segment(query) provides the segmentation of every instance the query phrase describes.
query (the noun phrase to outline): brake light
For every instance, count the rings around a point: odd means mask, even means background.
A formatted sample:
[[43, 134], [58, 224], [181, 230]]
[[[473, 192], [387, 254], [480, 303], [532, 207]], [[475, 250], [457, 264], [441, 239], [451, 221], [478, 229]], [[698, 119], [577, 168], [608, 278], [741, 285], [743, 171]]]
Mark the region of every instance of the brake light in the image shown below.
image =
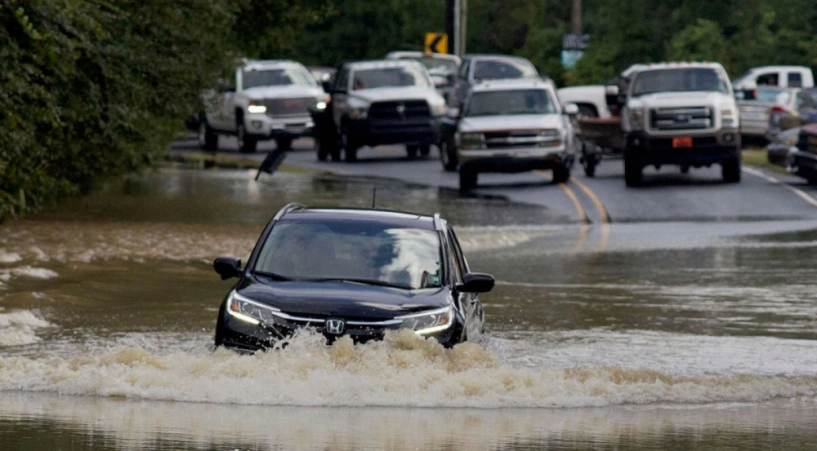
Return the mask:
[[786, 113], [787, 111], [788, 110], [784, 107], [779, 105], [775, 105], [777, 106], [773, 106], [770, 110], [770, 113]]

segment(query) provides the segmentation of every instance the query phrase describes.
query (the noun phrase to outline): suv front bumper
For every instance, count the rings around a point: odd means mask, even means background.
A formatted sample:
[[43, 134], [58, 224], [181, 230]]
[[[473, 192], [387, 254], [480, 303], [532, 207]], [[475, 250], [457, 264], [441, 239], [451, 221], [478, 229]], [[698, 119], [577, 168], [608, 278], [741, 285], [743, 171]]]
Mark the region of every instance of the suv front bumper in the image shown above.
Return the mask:
[[244, 118], [246, 131], [251, 135], [260, 139], [276, 139], [280, 138], [289, 139], [294, 139], [304, 136], [312, 136], [314, 131], [315, 126], [312, 117], [308, 114], [295, 116], [279, 117], [271, 117], [264, 114], [256, 114], [248, 113]]
[[535, 170], [547, 170], [566, 165], [572, 165], [574, 158], [573, 154], [565, 150], [565, 145], [548, 148], [533, 147], [528, 148], [494, 149], [458, 150], [458, 158], [461, 168], [471, 171], [480, 172], [511, 173], [525, 172]]

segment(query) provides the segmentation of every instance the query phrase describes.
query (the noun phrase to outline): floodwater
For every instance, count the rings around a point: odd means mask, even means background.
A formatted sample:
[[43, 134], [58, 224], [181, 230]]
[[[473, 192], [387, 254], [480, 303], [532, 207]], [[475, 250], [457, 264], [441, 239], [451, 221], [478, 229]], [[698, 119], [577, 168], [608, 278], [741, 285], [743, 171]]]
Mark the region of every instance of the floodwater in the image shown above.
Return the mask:
[[[0, 450], [104, 449], [285, 450], [431, 449], [436, 450], [630, 449], [635, 450], [733, 449], [817, 449], [817, 295], [812, 281], [817, 273], [817, 223], [806, 221], [654, 223], [581, 227], [543, 208], [509, 203], [501, 199], [460, 198], [456, 192], [368, 179], [342, 179], [323, 174], [281, 172], [253, 181], [254, 172], [165, 169], [112, 185], [101, 193], [0, 228]], [[246, 258], [264, 225], [280, 206], [294, 201], [323, 206], [370, 206], [374, 197], [378, 207], [429, 213], [439, 211], [456, 226], [473, 270], [495, 274], [496, 290], [483, 296], [488, 319], [482, 339], [447, 350], [406, 331], [388, 336], [385, 341], [356, 346], [344, 339], [327, 348], [317, 336], [301, 334], [285, 349], [248, 356], [211, 348], [217, 306], [231, 286], [215, 274], [209, 264], [218, 255]]]

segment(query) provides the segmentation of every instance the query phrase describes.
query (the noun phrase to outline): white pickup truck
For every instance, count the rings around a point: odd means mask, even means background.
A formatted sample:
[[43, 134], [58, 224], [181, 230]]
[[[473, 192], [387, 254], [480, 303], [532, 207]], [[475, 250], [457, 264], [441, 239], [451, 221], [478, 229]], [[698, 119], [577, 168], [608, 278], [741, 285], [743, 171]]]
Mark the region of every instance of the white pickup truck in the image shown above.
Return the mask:
[[688, 63], [665, 63], [633, 66], [622, 74], [627, 81], [619, 103], [623, 105], [621, 119], [625, 180], [628, 187], [642, 184], [642, 171], [645, 166], [679, 165], [683, 173], [691, 168], [721, 164], [724, 182], [737, 183], [741, 178], [740, 129], [738, 110], [730, 81], [724, 68], [718, 63], [692, 62]]
[[275, 139], [279, 149], [289, 149], [293, 139], [312, 134], [314, 126], [309, 109], [326, 109], [329, 98], [304, 66], [294, 61], [274, 60], [248, 61], [235, 72], [235, 83], [217, 90], [210, 90], [204, 94], [205, 111], [201, 115], [199, 122], [199, 142], [205, 150], [217, 150], [219, 134], [236, 135], [240, 152], [254, 152], [259, 140]]

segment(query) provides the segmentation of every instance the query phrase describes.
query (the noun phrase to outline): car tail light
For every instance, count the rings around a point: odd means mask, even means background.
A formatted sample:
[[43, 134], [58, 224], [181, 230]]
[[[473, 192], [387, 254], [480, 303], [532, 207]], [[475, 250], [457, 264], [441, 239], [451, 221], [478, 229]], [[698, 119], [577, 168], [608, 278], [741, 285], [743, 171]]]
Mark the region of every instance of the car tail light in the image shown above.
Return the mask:
[[777, 106], [773, 106], [770, 110], [770, 113], [786, 113], [787, 111], [788, 110], [784, 107], [779, 105], [775, 105]]

